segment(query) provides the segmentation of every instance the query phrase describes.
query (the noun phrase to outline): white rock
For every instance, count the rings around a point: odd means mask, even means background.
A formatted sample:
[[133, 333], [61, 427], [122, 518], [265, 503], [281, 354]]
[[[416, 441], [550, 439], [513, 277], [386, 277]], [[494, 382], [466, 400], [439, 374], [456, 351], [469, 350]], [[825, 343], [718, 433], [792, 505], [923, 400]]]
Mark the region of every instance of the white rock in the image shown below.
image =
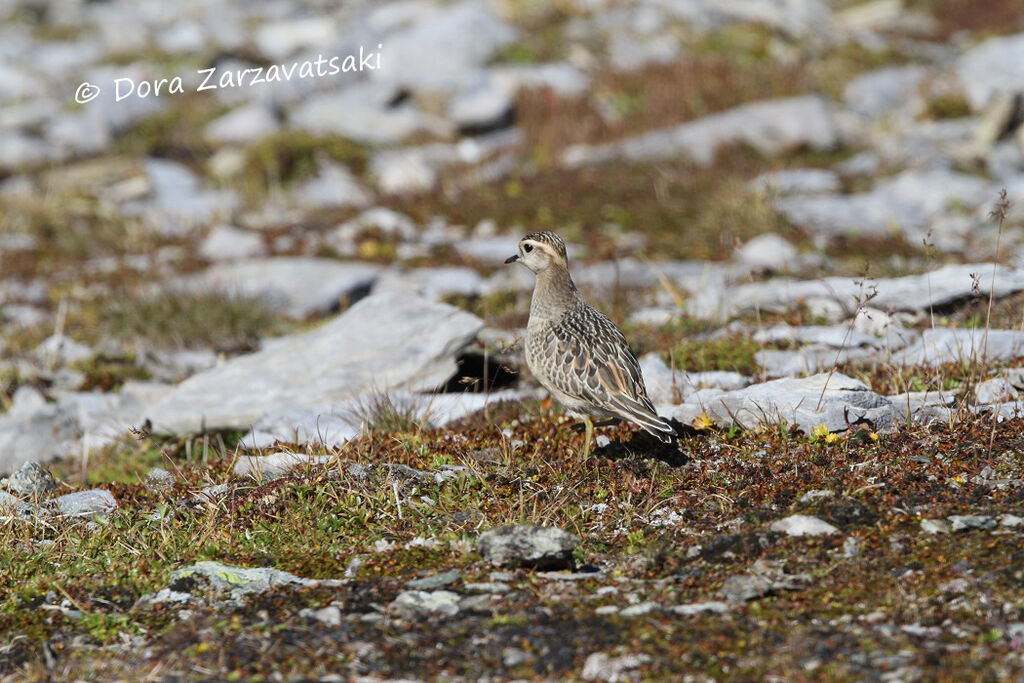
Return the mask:
[[118, 504], [110, 492], [103, 489], [91, 489], [67, 494], [54, 499], [48, 502], [61, 514], [67, 516], [84, 516], [96, 514], [105, 514], [117, 508]]
[[563, 164], [571, 168], [615, 161], [631, 161], [635, 162], [686, 157], [702, 165], [710, 165], [719, 147], [742, 142], [750, 145], [762, 153], [771, 156], [805, 146], [813, 149], [828, 150], [840, 143], [840, 135], [826, 100], [815, 95], [756, 102], [669, 128], [656, 130], [615, 142], [597, 145], [574, 145], [563, 154]]
[[262, 239], [259, 235], [227, 225], [218, 225], [212, 229], [199, 245], [199, 254], [208, 261], [224, 261], [262, 256], [266, 250]]
[[1003, 360], [1011, 360], [1024, 357], [1024, 332], [1015, 330], [956, 329], [942, 328], [934, 328], [924, 330], [920, 341], [894, 355], [891, 361], [897, 364], [935, 366], [953, 362], [970, 364], [976, 362]]
[[796, 514], [776, 521], [771, 524], [770, 529], [791, 536], [809, 536], [828, 535], [839, 533], [839, 529], [832, 525], [816, 517]]
[[768, 424], [783, 423], [798, 427], [806, 433], [811, 433], [819, 424], [834, 432], [846, 430], [852, 422], [867, 421], [878, 431], [895, 425], [900, 416], [891, 404], [859, 381], [839, 373], [823, 373], [800, 379], [779, 379], [753, 385], [741, 390], [726, 392], [698, 403], [689, 402], [673, 410], [671, 416], [688, 423], [703, 411], [719, 425], [734, 425], [750, 428]]
[[457, 593], [443, 590], [427, 591], [410, 590], [401, 592], [390, 605], [393, 610], [409, 616], [419, 616], [433, 614], [440, 614], [448, 616], [453, 616], [459, 612], [459, 602], [461, 598]]
[[788, 169], [761, 174], [748, 184], [753, 191], [768, 194], [786, 195], [795, 194], [811, 194], [835, 192], [840, 189], [840, 181], [838, 175], [833, 171], [823, 169], [806, 168], [802, 169]]
[[299, 319], [337, 307], [341, 298], [371, 286], [382, 268], [373, 264], [300, 257], [275, 257], [220, 263], [181, 282], [181, 286], [197, 291], [218, 291], [227, 295], [261, 299], [267, 306]]
[[1008, 36], [991, 38], [963, 54], [958, 61], [955, 68], [962, 88], [972, 109], [978, 111], [987, 105], [993, 97], [1000, 93], [1024, 93], [1024, 32]]
[[916, 90], [928, 73], [922, 66], [900, 66], [883, 68], [857, 76], [846, 85], [843, 94], [843, 98], [849, 109], [862, 116], [874, 118], [890, 113], [902, 107], [909, 107], [912, 114], [922, 103], [922, 98]]
[[511, 122], [513, 103], [510, 92], [500, 84], [499, 80], [483, 72], [476, 77], [467, 81], [450, 101], [448, 107], [448, 117], [463, 131], [473, 131], [504, 126]]
[[279, 452], [261, 456], [251, 455], [243, 455], [237, 459], [232, 472], [236, 476], [248, 476], [258, 480], [266, 482], [279, 478], [294, 469], [305, 466], [322, 465], [333, 460], [336, 456], [324, 455], [309, 455], [297, 453]]
[[309, 332], [277, 339], [256, 353], [239, 357], [186, 380], [148, 411], [156, 430], [171, 433], [196, 432], [202, 429], [246, 428], [269, 411], [310, 408], [368, 393], [398, 389], [431, 390], [445, 382], [456, 370], [455, 358], [483, 326], [478, 318], [448, 305], [435, 304], [407, 294], [379, 294], [362, 299], [341, 316]]
[[987, 380], [978, 384], [975, 388], [975, 395], [976, 403], [980, 404], [997, 403], [1011, 401], [1015, 400], [1018, 396], [1018, 392], [1008, 379], [1000, 377]]
[[645, 654], [632, 654], [614, 657], [602, 652], [596, 652], [589, 655], [585, 661], [580, 676], [585, 681], [603, 681], [609, 683], [616, 683], [620, 681], [632, 680], [628, 672], [650, 662], [652, 658]]
[[209, 123], [204, 131], [204, 136], [213, 143], [244, 144], [258, 140], [276, 131], [279, 125], [277, 119], [266, 105], [255, 103], [241, 106]]
[[417, 92], [450, 92], [465, 82], [468, 75], [491, 59], [499, 48], [513, 41], [518, 31], [497, 15], [493, 4], [479, 0], [464, 0], [441, 6], [420, 20], [388, 36], [382, 51], [382, 68], [371, 73], [372, 78]]
[[320, 15], [300, 19], [267, 21], [258, 28], [254, 37], [259, 51], [271, 61], [281, 61], [301, 49], [325, 47], [336, 37], [338, 28], [334, 19], [327, 15]]
[[369, 206], [373, 199], [369, 190], [363, 186], [350, 170], [342, 164], [330, 162], [321, 162], [318, 175], [301, 183], [295, 192], [295, 198], [301, 207], [307, 209], [340, 208], [352, 206], [359, 207]]

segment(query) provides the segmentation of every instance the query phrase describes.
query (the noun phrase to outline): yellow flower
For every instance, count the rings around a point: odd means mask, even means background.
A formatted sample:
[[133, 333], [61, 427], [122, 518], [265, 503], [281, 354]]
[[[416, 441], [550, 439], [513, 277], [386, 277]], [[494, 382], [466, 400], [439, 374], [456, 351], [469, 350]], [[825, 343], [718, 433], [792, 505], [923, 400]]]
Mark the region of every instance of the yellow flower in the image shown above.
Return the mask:
[[839, 438], [837, 434], [833, 433], [828, 433], [825, 437], [825, 443], [832, 443], [836, 442]]
[[702, 412], [700, 416], [694, 419], [692, 423], [693, 428], [699, 431], [707, 430], [714, 426], [714, 422], [711, 418], [707, 416], [706, 412]]
[[871, 432], [869, 435], [870, 439], [874, 441], [878, 441], [879, 437], [879, 435], [875, 432]]
[[828, 428], [824, 425], [820, 424], [812, 430], [812, 436], [819, 438], [826, 437], [830, 432]]

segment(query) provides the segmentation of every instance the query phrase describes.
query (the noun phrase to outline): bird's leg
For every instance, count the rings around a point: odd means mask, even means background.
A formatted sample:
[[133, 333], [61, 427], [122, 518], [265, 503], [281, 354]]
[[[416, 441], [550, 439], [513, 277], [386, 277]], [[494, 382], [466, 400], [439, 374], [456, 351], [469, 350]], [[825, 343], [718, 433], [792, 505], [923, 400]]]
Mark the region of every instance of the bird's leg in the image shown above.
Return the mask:
[[583, 456], [585, 460], [590, 454], [594, 428], [593, 421], [589, 415], [585, 415], [584, 417], [586, 429], [585, 436], [585, 444]]

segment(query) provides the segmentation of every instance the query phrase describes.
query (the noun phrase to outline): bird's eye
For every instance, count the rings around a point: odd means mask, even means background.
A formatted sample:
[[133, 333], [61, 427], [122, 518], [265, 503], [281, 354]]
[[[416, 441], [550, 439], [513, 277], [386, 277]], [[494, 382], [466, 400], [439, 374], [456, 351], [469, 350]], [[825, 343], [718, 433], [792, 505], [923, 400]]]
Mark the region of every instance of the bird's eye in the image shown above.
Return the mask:
[[530, 244], [525, 244], [523, 247], [524, 252], [528, 253], [532, 251], [534, 247]]

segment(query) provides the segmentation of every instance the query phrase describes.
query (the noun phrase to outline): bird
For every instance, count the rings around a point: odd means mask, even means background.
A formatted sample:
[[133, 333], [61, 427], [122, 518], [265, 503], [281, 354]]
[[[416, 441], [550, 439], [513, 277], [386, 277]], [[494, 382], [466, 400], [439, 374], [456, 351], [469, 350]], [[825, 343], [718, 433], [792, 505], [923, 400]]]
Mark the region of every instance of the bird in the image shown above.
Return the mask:
[[624, 335], [609, 318], [591, 306], [577, 289], [570, 274], [565, 242], [554, 232], [543, 231], [526, 234], [518, 243], [518, 252], [505, 260], [505, 264], [520, 263], [536, 275], [525, 340], [525, 358], [531, 373], [569, 413], [584, 420], [586, 427], [584, 458], [590, 454], [594, 426], [592, 418], [625, 420], [636, 424], [665, 443], [672, 443], [675, 431], [670, 423], [658, 415], [647, 394], [640, 366]]

